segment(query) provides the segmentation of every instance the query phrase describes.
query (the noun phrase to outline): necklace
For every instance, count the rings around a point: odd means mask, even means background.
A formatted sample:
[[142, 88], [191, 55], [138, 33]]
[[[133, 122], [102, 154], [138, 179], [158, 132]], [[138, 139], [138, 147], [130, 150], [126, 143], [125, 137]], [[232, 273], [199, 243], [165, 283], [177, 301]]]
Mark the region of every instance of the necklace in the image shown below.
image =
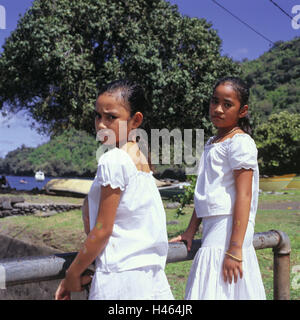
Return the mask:
[[228, 132], [221, 135], [217, 135], [212, 141], [211, 143], [215, 143], [217, 142], [224, 137], [237, 130], [241, 128], [239, 127], [235, 127]]

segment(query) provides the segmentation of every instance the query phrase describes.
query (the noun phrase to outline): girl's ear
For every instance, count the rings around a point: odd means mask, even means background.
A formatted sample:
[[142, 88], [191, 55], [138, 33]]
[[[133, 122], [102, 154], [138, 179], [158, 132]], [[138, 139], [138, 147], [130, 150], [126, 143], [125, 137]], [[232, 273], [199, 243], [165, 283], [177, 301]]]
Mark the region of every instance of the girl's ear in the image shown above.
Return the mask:
[[248, 113], [248, 109], [249, 109], [248, 105], [244, 105], [241, 109], [240, 107], [239, 115], [239, 118], [241, 118], [245, 117]]
[[131, 118], [132, 122], [133, 128], [135, 128], [135, 129], [139, 127], [142, 124], [143, 120], [143, 114], [140, 112], [136, 112], [132, 118], [132, 120]]

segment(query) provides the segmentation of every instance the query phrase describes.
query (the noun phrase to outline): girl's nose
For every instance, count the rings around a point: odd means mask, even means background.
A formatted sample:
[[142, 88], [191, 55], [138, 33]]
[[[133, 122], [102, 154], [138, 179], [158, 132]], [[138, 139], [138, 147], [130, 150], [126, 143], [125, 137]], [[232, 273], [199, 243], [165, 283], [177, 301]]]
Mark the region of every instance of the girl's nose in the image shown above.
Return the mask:
[[99, 130], [107, 128], [106, 127], [104, 121], [103, 123], [103, 119], [96, 119], [96, 128]]
[[223, 113], [223, 109], [221, 104], [217, 104], [215, 107], [215, 112], [218, 113]]

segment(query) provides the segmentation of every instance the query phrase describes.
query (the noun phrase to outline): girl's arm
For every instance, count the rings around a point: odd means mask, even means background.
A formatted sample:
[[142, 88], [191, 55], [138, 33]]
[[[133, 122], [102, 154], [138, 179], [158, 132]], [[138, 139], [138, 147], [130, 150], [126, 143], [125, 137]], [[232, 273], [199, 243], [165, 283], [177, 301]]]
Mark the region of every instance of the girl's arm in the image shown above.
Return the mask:
[[61, 283], [56, 293], [56, 299], [63, 299], [66, 294], [72, 291], [82, 291], [82, 279], [80, 279], [81, 274], [92, 264], [95, 259], [102, 251], [105, 247], [111, 235], [113, 228], [116, 212], [119, 204], [121, 192], [120, 188], [113, 189], [109, 186], [103, 187], [102, 185], [101, 190], [101, 197], [98, 214], [95, 227], [90, 232], [82, 248], [79, 252], [66, 273], [66, 277]]
[[250, 211], [252, 195], [252, 184], [253, 170], [240, 169], [242, 170], [235, 170], [234, 175], [236, 191], [236, 198], [234, 210], [233, 215], [233, 219], [232, 232], [229, 245], [227, 252], [231, 255], [226, 255], [224, 260], [223, 269], [224, 280], [227, 281], [232, 282], [232, 276], [234, 276], [234, 281], [237, 281], [238, 273], [242, 278], [242, 262], [237, 260], [242, 260], [242, 248], [245, 235], [247, 229]]
[[197, 231], [202, 220], [202, 219], [197, 217], [195, 209], [194, 210], [188, 226], [185, 232], [182, 234], [176, 237], [171, 239], [169, 242], [173, 242], [186, 241], [187, 243], [187, 247], [188, 251], [190, 251], [192, 243], [194, 236]]

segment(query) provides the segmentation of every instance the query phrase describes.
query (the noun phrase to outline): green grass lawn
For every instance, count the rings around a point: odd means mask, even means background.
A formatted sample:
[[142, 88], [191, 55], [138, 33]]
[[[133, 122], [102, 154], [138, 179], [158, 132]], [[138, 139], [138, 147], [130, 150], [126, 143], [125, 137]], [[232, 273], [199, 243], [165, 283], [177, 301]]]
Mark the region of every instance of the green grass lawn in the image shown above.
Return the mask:
[[[61, 250], [65, 252], [76, 251], [81, 247], [81, 243], [85, 239], [80, 210], [73, 210], [73, 211], [62, 213], [46, 218], [31, 216], [18, 216], [1, 219], [0, 232], [21, 239], [28, 239], [37, 244], [45, 244]], [[291, 271], [300, 268], [300, 209], [294, 210], [289, 210], [288, 202], [300, 202], [300, 190], [288, 190], [286, 194], [279, 195], [265, 194], [260, 195], [259, 204], [273, 204], [266, 210], [258, 210], [256, 218], [256, 223], [255, 232], [261, 232], [268, 231], [272, 229], [284, 231], [290, 238], [292, 250], [291, 255]], [[169, 263], [166, 267], [166, 273], [170, 283], [175, 299], [183, 299], [187, 279], [192, 261], [184, 261], [186, 262]], [[267, 299], [273, 299], [273, 256], [272, 249], [265, 249], [256, 251], [267, 296]], [[166, 209], [167, 221], [175, 220], [178, 224], [168, 224], [167, 227], [169, 240], [185, 230], [188, 224], [193, 209], [192, 206], [185, 209], [185, 214], [177, 217], [175, 209]], [[291, 300], [300, 300], [300, 271], [297, 273], [291, 273]], [[64, 202], [80, 203], [83, 199], [61, 198], [57, 197], [56, 199], [42, 196], [40, 201], [44, 200]], [[287, 207], [284, 211], [276, 209], [276, 204], [287, 203]], [[27, 198], [26, 201], [37, 202], [35, 196], [32, 198]], [[194, 238], [201, 238], [201, 232], [198, 232]], [[165, 204], [170, 201], [164, 200]]]

